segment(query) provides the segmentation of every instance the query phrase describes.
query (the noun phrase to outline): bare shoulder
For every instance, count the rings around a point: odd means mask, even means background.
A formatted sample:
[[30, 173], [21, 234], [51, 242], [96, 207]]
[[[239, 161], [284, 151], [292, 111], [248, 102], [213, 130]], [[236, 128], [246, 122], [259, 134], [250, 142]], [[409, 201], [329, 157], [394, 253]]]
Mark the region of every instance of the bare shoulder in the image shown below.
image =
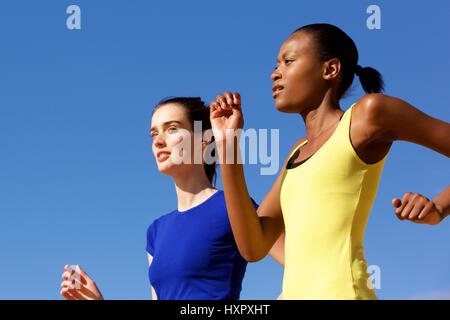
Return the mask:
[[355, 144], [355, 148], [358, 145], [366, 145], [378, 141], [384, 144], [392, 140], [386, 124], [386, 119], [388, 119], [391, 111], [389, 108], [393, 98], [383, 94], [368, 94], [361, 98], [353, 107], [351, 120], [352, 140]]
[[352, 119], [354, 122], [359, 121], [364, 121], [364, 124], [368, 125], [372, 125], [382, 119], [389, 104], [389, 100], [393, 98], [386, 95], [377, 93], [375, 94], [370, 94], [366, 95], [359, 100], [358, 100], [353, 109], [353, 115]]
[[448, 156], [450, 153], [450, 146], [448, 143], [448, 137], [450, 134], [450, 123], [433, 117], [425, 113], [402, 99], [381, 94], [371, 94], [365, 96], [358, 101], [354, 107], [350, 134], [355, 147], [366, 145], [376, 149], [385, 149], [396, 140], [406, 141], [418, 144], [426, 147]]
[[350, 138], [353, 146], [356, 152], [363, 161], [367, 163], [376, 163], [386, 155], [392, 144], [392, 140], [389, 133], [386, 129], [386, 127], [382, 120], [386, 116], [384, 107], [388, 105], [388, 97], [382, 94], [369, 94], [360, 99], [353, 107], [351, 117]]

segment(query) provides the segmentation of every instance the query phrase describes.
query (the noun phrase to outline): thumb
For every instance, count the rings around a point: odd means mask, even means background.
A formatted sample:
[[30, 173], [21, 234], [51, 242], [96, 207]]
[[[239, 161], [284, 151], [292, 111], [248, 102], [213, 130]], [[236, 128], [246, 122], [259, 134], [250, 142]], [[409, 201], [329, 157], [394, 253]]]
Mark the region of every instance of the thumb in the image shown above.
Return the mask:
[[76, 267], [76, 271], [80, 274], [80, 278], [81, 282], [83, 285], [87, 285], [92, 281], [93, 281], [85, 271], [78, 265]]
[[88, 277], [89, 279], [89, 277], [85, 271], [78, 265], [76, 265], [76, 271], [80, 273], [80, 275], [84, 276], [82, 277]]
[[396, 198], [395, 197], [392, 201], [392, 205], [397, 208], [401, 206], [402, 203], [400, 199]]

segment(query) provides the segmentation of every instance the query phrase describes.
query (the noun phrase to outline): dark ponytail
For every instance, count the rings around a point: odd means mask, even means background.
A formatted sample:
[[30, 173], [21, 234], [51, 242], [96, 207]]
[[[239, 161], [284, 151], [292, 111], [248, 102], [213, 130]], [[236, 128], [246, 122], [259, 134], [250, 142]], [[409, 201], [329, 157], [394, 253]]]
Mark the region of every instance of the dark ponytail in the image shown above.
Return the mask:
[[339, 98], [343, 97], [352, 84], [354, 79], [355, 74], [359, 76], [360, 81], [363, 88], [366, 93], [379, 93], [384, 91], [384, 83], [381, 74], [373, 68], [367, 67], [363, 68], [358, 65], [358, 51], [354, 42], [346, 33], [336, 26], [328, 24], [312, 24], [301, 27], [293, 32], [304, 31], [311, 35], [316, 41], [321, 61], [326, 61], [335, 58], [341, 62], [342, 74], [342, 79], [338, 91]]
[[379, 93], [384, 91], [384, 82], [380, 73], [376, 69], [369, 67], [362, 67], [357, 65], [355, 74], [359, 77], [362, 87], [366, 93]]
[[[212, 128], [210, 120], [210, 110], [208, 106], [198, 97], [173, 97], [164, 99], [157, 104], [153, 110], [152, 115], [154, 114], [157, 109], [164, 105], [172, 103], [177, 104], [184, 108], [189, 122], [192, 124], [192, 128], [194, 128], [194, 121], [201, 121], [202, 125], [202, 130], [206, 131]], [[211, 164], [204, 163], [204, 168], [208, 179], [211, 184], [215, 186], [216, 180], [216, 163], [214, 162]], [[211, 156], [215, 159], [215, 148], [212, 148]], [[214, 143], [214, 137], [213, 135], [211, 143]]]

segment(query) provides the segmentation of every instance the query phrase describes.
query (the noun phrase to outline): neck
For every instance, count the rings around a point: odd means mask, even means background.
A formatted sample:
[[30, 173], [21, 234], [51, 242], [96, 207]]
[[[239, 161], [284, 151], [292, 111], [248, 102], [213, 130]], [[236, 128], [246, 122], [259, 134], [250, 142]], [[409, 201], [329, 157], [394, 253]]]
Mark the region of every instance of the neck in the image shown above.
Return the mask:
[[332, 97], [332, 93], [328, 92], [320, 102], [316, 105], [309, 107], [305, 112], [301, 114], [305, 124], [307, 135], [307, 141], [314, 141], [316, 137], [327, 131], [336, 126], [333, 125], [338, 123], [341, 116], [342, 116], [343, 112], [340, 108], [339, 101], [338, 99]]
[[202, 166], [195, 165], [195, 166], [187, 168], [184, 173], [179, 174], [173, 178], [175, 185], [178, 203], [178, 211], [185, 211], [201, 203], [215, 193], [215, 190], [209, 181]]

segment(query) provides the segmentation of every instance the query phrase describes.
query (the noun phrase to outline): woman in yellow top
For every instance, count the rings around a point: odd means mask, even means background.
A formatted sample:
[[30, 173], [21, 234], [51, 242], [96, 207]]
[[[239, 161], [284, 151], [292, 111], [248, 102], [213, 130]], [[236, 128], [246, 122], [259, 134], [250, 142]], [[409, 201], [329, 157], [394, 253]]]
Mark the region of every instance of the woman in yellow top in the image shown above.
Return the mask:
[[[313, 24], [298, 29], [285, 41], [280, 50], [275, 71], [272, 75], [275, 104], [279, 111], [301, 115], [306, 125], [306, 137], [300, 139], [292, 149], [275, 183], [257, 211], [253, 206], [247, 191], [242, 165], [232, 159], [231, 154], [239, 155], [238, 132], [243, 126], [240, 94], [226, 92], [211, 103], [211, 120], [221, 163], [221, 173], [228, 212], [233, 232], [241, 254], [247, 260], [253, 262], [264, 258], [275, 243], [281, 248], [286, 247], [279, 259], [285, 266], [283, 282], [283, 299], [377, 299], [367, 273], [367, 265], [364, 258], [363, 241], [366, 224], [376, 193], [384, 162], [393, 142], [403, 140], [423, 145], [450, 158], [450, 124], [427, 115], [402, 100], [380, 94], [384, 90], [380, 73], [372, 68], [363, 68], [358, 65], [358, 52], [353, 40], [337, 27], [326, 24]], [[399, 218], [434, 225], [442, 221], [450, 212], [450, 186], [432, 201], [419, 194], [407, 193], [400, 199], [392, 200]], [[366, 95], [344, 112], [338, 103], [352, 83], [356, 74], [359, 78]]]

